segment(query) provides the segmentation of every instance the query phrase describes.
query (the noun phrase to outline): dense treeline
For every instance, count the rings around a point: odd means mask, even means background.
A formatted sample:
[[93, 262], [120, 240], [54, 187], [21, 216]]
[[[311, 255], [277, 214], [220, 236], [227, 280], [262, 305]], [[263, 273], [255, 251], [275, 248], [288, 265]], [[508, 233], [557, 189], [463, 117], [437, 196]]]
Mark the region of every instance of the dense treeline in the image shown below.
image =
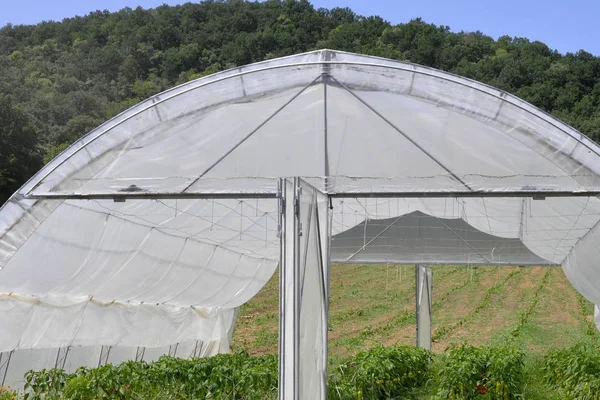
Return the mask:
[[7, 25], [0, 29], [0, 205], [31, 174], [70, 143], [107, 119], [145, 98], [177, 84], [235, 66], [319, 48], [331, 48], [405, 60], [449, 71], [481, 81], [511, 92], [571, 124], [596, 140], [600, 140], [600, 58], [583, 51], [563, 55], [550, 49], [543, 43], [505, 36], [496, 40], [479, 32], [452, 32], [449, 27], [432, 25], [418, 19], [394, 26], [379, 17], [361, 17], [348, 8], [317, 9], [305, 0], [268, 0], [260, 3], [240, 0], [206, 1], [175, 6], [162, 6], [155, 9], [126, 8], [118, 12], [96, 11], [84, 17], [67, 18], [60, 22], [43, 22], [36, 25]]

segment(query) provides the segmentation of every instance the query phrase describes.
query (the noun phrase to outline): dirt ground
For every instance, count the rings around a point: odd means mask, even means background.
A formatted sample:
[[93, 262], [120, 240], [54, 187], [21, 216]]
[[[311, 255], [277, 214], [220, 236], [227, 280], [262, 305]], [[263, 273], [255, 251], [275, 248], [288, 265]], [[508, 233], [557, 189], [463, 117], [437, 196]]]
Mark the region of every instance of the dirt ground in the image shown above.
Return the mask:
[[[452, 267], [434, 267], [433, 290], [433, 333], [442, 326], [451, 327], [461, 320], [465, 323], [455, 327], [433, 344], [433, 351], [441, 352], [454, 343], [486, 344], [496, 341], [517, 322], [521, 312], [528, 308], [535, 292], [539, 289], [538, 300], [530, 317], [519, 333], [519, 339], [532, 350], [541, 352], [551, 348], [568, 346], [584, 336], [591, 311], [590, 307], [582, 309], [577, 293], [565, 277], [561, 268], [552, 268], [546, 285], [540, 286], [548, 267], [530, 267], [517, 269], [512, 267]], [[415, 343], [415, 299], [414, 266], [378, 265], [332, 265], [329, 346], [330, 359], [339, 359], [378, 344], [390, 345], [398, 343], [411, 345]], [[278, 317], [278, 273], [273, 277], [257, 296], [241, 308], [240, 315], [234, 331], [232, 349], [246, 349], [252, 354], [277, 353]], [[489, 291], [488, 300], [484, 307], [479, 306]]]

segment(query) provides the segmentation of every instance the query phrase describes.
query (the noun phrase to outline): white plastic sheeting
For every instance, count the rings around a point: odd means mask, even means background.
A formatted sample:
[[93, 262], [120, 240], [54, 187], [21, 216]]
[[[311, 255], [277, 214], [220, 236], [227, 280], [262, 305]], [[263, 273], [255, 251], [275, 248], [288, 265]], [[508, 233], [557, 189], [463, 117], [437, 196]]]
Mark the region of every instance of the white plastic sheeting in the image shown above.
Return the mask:
[[[277, 185], [280, 178], [300, 177], [318, 191], [330, 196], [331, 218], [320, 233], [322, 239], [370, 221], [394, 219], [418, 211], [438, 220], [461, 219], [464, 229], [519, 243], [546, 265], [562, 265], [569, 280], [587, 299], [600, 304], [598, 239], [600, 234], [600, 148], [585, 136], [521, 100], [488, 86], [443, 72], [406, 63], [334, 51], [323, 50], [245, 66], [193, 81], [148, 99], [95, 129], [49, 163], [0, 209], [0, 351], [97, 346], [160, 348], [188, 342], [228, 343], [232, 311], [251, 298], [271, 276], [279, 260]], [[447, 259], [466, 241], [445, 241], [461, 227], [433, 228], [422, 231], [421, 239], [440, 242], [409, 261], [425, 264]], [[496, 250], [484, 256], [492, 265], [508, 263]], [[408, 249], [396, 244], [389, 256], [401, 261]], [[364, 262], [384, 262], [386, 257], [371, 250]]]
[[10, 263], [0, 271], [0, 351], [10, 363], [5, 376], [0, 372], [0, 380], [17, 387], [22, 384], [23, 373], [32, 368], [48, 368], [56, 366], [57, 348], [69, 348], [66, 365], [98, 366], [101, 346], [111, 347], [111, 363], [133, 358], [137, 347], [143, 348], [146, 356], [167, 354], [170, 346], [199, 342], [198, 355], [211, 355], [228, 351], [237, 308], [256, 294], [271, 276], [277, 264], [278, 252], [276, 199], [261, 202], [236, 200], [168, 200], [116, 203], [112, 201], [65, 201], [45, 220], [11, 258]]
[[[547, 265], [549, 262], [535, 255], [517, 238], [504, 238], [479, 231], [460, 218], [451, 219], [431, 216], [418, 211], [386, 219], [366, 219], [356, 226], [333, 237], [331, 251], [333, 261], [347, 263], [383, 263], [412, 264], [428, 260], [428, 264], [443, 264], [447, 265], [466, 264], [473, 265], [477, 264], [488, 265], [494, 264], [503, 265]], [[441, 255], [440, 246], [445, 250]]]

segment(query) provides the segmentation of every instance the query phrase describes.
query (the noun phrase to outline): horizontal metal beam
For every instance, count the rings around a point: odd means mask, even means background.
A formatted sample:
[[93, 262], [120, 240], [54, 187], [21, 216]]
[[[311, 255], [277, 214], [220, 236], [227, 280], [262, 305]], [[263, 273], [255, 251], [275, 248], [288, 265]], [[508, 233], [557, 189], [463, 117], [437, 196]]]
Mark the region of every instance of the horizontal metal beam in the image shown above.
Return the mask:
[[[446, 261], [421, 261], [413, 259], [412, 260], [404, 259], [400, 257], [396, 258], [391, 257], [391, 258], [384, 260], [371, 261], [365, 260], [349, 260], [345, 258], [332, 255], [331, 260], [331, 265], [375, 265], [384, 266], [389, 264], [398, 265], [411, 265], [417, 262], [421, 265], [430, 266], [479, 266], [483, 267], [488, 266], [511, 267], [546, 267], [553, 268], [560, 267], [560, 264], [552, 263], [529, 263], [507, 262], [469, 262], [456, 260]], [[332, 248], [332, 252], [335, 252], [335, 248]]]
[[516, 197], [520, 198], [524, 197], [542, 200], [548, 197], [596, 197], [600, 196], [600, 191], [508, 191], [504, 192], [496, 191], [476, 191], [468, 192], [464, 191], [454, 192], [418, 192], [358, 192], [354, 193], [350, 192], [328, 193], [329, 197], [334, 198], [512, 198]]
[[51, 193], [31, 194], [24, 196], [25, 199], [44, 200], [112, 200], [117, 202], [122, 201], [144, 199], [148, 200], [163, 199], [177, 199], [179, 200], [190, 199], [277, 199], [277, 193], [208, 193], [163, 193], [141, 192], [135, 193], [120, 194], [100, 193]]
[[[345, 192], [323, 193], [332, 198], [516, 198], [532, 198], [536, 201], [551, 197], [600, 197], [600, 191], [509, 191], [505, 192], [495, 191], [477, 191], [469, 192], [465, 191], [451, 192], [416, 192]], [[30, 194], [23, 197], [27, 199], [86, 200], [105, 200], [124, 201], [128, 199], [255, 199], [262, 199], [277, 198], [278, 194], [274, 192], [251, 193], [247, 192], [235, 193], [187, 193], [135, 192], [129, 193], [44, 193]]]

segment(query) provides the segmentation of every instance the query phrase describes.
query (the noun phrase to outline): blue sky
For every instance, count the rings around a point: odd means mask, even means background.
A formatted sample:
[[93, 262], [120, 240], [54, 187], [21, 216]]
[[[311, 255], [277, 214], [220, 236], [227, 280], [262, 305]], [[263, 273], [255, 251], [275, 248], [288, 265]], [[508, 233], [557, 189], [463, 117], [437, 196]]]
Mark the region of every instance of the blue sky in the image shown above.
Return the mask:
[[[314, 7], [349, 7], [359, 14], [366, 15], [379, 15], [393, 23], [406, 22], [415, 17], [422, 17], [425, 21], [449, 26], [454, 31], [472, 31], [479, 30], [495, 38], [503, 35], [518, 36], [541, 41], [563, 53], [577, 51], [581, 49], [600, 56], [600, 1], [596, 0], [313, 0]], [[98, 9], [118, 10], [126, 6], [134, 8], [139, 5], [146, 8], [155, 7], [161, 4], [178, 4], [184, 1], [169, 0], [0, 0], [0, 27], [9, 22], [16, 24], [30, 24], [45, 20], [58, 20]]]

